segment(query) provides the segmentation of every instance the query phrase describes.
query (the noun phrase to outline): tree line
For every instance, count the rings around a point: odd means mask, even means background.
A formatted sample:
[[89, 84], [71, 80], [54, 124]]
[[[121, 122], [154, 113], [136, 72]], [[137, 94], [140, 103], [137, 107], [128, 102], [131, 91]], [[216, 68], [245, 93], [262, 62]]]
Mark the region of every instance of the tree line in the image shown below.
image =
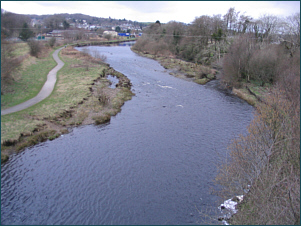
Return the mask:
[[236, 11], [235, 8], [230, 8], [224, 16], [220, 15], [209, 16], [205, 15], [198, 17], [190, 24], [185, 24], [180, 22], [172, 21], [166, 24], [162, 24], [158, 21], [147, 28], [143, 30], [144, 37], [139, 40], [134, 48], [139, 51], [146, 51], [155, 54], [161, 54], [166, 55], [171, 54], [188, 61], [204, 64], [209, 64], [216, 60], [221, 58], [227, 51], [229, 47], [238, 36], [244, 35], [248, 35], [249, 39], [254, 40], [259, 43], [269, 43], [278, 42], [282, 39], [298, 45], [300, 44], [300, 25], [299, 27], [300, 13], [286, 18], [282, 18], [272, 15], [262, 15], [260, 18], [256, 19]]
[[[53, 30], [66, 30], [71, 28], [70, 24], [74, 23], [83, 24], [85, 20], [87, 24], [92, 25], [92, 24], [105, 26], [110, 30], [113, 26], [117, 26], [127, 23], [132, 24], [135, 26], [139, 26], [141, 29], [147, 25], [140, 22], [123, 19], [117, 19], [96, 17], [82, 14], [66, 14], [68, 13], [49, 15], [25, 15], [8, 12], [1, 8], [1, 28], [2, 32], [4, 32], [6, 37], [19, 37], [19, 31], [21, 30], [25, 22], [29, 26], [32, 31], [36, 33], [47, 33]], [[36, 19], [37, 23], [32, 27], [30, 27], [30, 23], [32, 19]]]
[[227, 223], [242, 225], [287, 224], [300, 224], [300, 13], [283, 18], [272, 15], [263, 15], [256, 19], [236, 11], [235, 8], [230, 8], [225, 15], [203, 16], [197, 17], [190, 25], [174, 21], [164, 24], [157, 21], [144, 30], [142, 36], [133, 47], [135, 50], [156, 55], [176, 57], [187, 61], [210, 66], [214, 66], [219, 62], [221, 73], [221, 83], [229, 87], [242, 88], [251, 83], [255, 84], [266, 89], [267, 93], [256, 106], [256, 112], [254, 118], [249, 126], [247, 135], [241, 135], [230, 143], [227, 154], [223, 155], [218, 167], [219, 172], [216, 178], [216, 182], [223, 186], [219, 193], [224, 200], [240, 195], [244, 195], [244, 199], [238, 206], [239, 210]]

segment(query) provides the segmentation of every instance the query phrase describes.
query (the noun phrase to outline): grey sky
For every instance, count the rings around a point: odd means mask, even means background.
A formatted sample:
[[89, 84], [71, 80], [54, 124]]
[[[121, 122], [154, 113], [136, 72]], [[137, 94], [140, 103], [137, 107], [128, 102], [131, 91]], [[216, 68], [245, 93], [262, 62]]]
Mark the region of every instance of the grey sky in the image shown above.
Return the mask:
[[280, 16], [288, 16], [300, 11], [300, 1], [1, 1], [1, 8], [14, 13], [23, 14], [36, 14], [40, 15], [44, 14], [73, 13], [80, 13], [92, 16], [107, 18], [109, 17], [117, 19], [125, 19], [142, 22], [154, 22], [158, 20], [163, 23], [166, 23], [172, 20], [188, 23], [192, 22], [195, 18], [203, 15], [207, 15], [211, 16], [215, 14], [219, 14], [224, 15], [230, 7], [235, 7], [236, 10], [256, 18], [263, 14], [270, 14]]

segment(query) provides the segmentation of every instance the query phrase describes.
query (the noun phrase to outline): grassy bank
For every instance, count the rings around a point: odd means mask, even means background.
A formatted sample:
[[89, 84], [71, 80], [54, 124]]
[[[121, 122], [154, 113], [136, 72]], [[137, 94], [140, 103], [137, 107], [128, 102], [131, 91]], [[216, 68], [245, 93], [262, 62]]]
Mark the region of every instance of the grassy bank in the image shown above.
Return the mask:
[[9, 87], [10, 91], [1, 96], [1, 108], [4, 109], [14, 106], [32, 98], [38, 94], [46, 80], [47, 80], [47, 76], [50, 70], [56, 66], [56, 63], [52, 57], [53, 50], [47, 57], [40, 58], [38, 59], [30, 56], [24, 60], [23, 65], [19, 72], [15, 74], [14, 79], [15, 81]]
[[[158, 56], [147, 53], [139, 52], [131, 49], [136, 53], [142, 56], [150, 58], [156, 60], [166, 69], [170, 71], [169, 74], [179, 78], [192, 81], [197, 83], [203, 85], [212, 80], [217, 79], [218, 71], [209, 67], [184, 61], [180, 59], [176, 59], [173, 57], [162, 56]], [[232, 89], [233, 94], [244, 100], [252, 106], [256, 106], [269, 92], [271, 85], [265, 83], [265, 86], [260, 86], [259, 82], [253, 81], [249, 82], [242, 82], [240, 88], [228, 87], [228, 88]]]
[[[68, 128], [78, 125], [92, 124], [93, 123], [98, 124], [109, 121], [111, 116], [117, 114], [120, 110], [125, 101], [131, 99], [133, 94], [130, 90], [131, 86], [130, 82], [125, 76], [111, 68], [106, 64], [88, 55], [75, 50], [71, 46], [60, 51], [60, 58], [64, 61], [65, 65], [58, 73], [58, 77], [55, 89], [49, 97], [37, 104], [25, 110], [7, 115], [1, 116], [1, 161], [6, 160], [9, 155], [24, 149], [24, 148], [49, 139], [53, 139], [64, 133], [68, 132]], [[110, 82], [107, 78], [108, 74], [119, 78], [119, 86], [113, 89], [108, 87]], [[25, 70], [29, 70], [25, 74], [30, 74], [31, 67], [30, 66]], [[47, 68], [50, 68], [51, 62], [49, 61]], [[23, 88], [18, 85], [18, 89]]]
[[[138, 51], [132, 48], [132, 52], [133, 51], [141, 56], [150, 58], [156, 60], [166, 69], [170, 71], [169, 74], [179, 78], [192, 81], [199, 84], [203, 85], [212, 80], [218, 79], [218, 75], [219, 71], [206, 66], [189, 62], [179, 59], [177, 59], [173, 56], [158, 56], [145, 52]], [[267, 83], [262, 87], [259, 82], [255, 81], [251, 81], [249, 82], [241, 82], [240, 88], [228, 87], [225, 83], [225, 87], [230, 88], [233, 94], [244, 100], [251, 105], [255, 106], [264, 99], [264, 98], [269, 92], [271, 85]], [[221, 69], [221, 65], [215, 66], [216, 62], [212, 67]]]
[[232, 88], [232, 92], [236, 95], [250, 104], [250, 105], [255, 106], [259, 103], [263, 101], [269, 94], [272, 87], [270, 84], [266, 84], [265, 86], [261, 86], [256, 83], [257, 82], [242, 82], [240, 88]]
[[157, 60], [164, 68], [170, 71], [169, 74], [174, 76], [180, 78], [193, 81], [199, 84], [205, 84], [210, 81], [217, 78], [216, 77], [217, 71], [208, 67], [202, 65], [184, 61], [183, 60], [174, 58], [175, 57], [159, 56], [153, 55], [145, 52], [141, 52], [137, 51], [132, 48], [132, 51], [142, 56]]
[[90, 41], [92, 40], [86, 41], [77, 42], [69, 45], [79, 47], [85, 46], [102, 45], [118, 44], [119, 43], [126, 42], [135, 41], [138, 39], [136, 38], [129, 38], [127, 39], [116, 39], [105, 41], [101, 40], [97, 41]]

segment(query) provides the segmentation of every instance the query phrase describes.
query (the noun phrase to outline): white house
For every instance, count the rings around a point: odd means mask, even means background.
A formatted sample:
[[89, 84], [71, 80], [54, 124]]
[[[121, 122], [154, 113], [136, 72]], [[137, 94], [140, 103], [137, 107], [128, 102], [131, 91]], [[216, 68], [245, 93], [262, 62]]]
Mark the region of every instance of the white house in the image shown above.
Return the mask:
[[115, 31], [105, 31], [104, 30], [103, 35], [107, 35], [108, 34], [114, 37], [117, 37], [118, 33]]

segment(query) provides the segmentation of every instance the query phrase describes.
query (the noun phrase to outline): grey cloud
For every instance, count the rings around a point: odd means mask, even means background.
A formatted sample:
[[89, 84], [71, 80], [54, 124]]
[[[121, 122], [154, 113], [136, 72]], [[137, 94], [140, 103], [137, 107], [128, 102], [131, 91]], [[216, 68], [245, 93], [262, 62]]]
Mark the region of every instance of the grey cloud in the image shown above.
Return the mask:
[[162, 12], [166, 11], [166, 10], [170, 4], [170, 2], [156, 1], [118, 1], [117, 4], [125, 6], [130, 8], [141, 13], [153, 13]]

